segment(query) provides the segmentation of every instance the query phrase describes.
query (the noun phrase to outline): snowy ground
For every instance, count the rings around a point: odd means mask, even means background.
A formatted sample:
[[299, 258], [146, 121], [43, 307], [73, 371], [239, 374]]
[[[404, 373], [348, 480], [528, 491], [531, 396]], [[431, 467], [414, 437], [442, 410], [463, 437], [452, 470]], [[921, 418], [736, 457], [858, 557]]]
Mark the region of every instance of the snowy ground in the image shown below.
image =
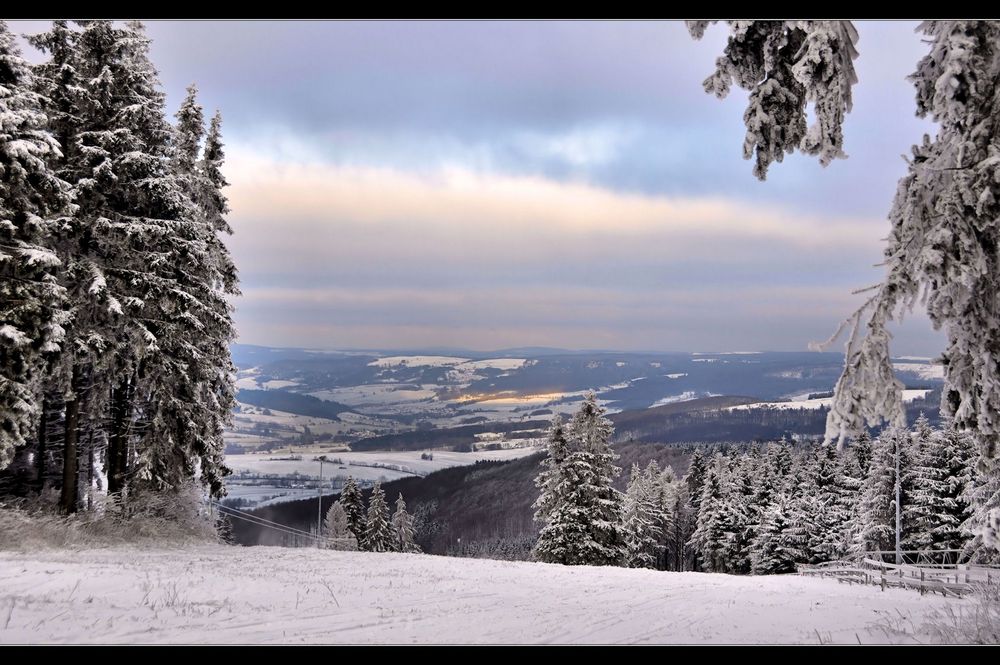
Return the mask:
[[[338, 464], [325, 464], [324, 473], [328, 478], [330, 474], [345, 476], [349, 474], [358, 478], [368, 464], [391, 464], [423, 474], [455, 466], [469, 465], [482, 460], [508, 461], [529, 455], [539, 451], [535, 446], [491, 451], [478, 451], [469, 453], [446, 451], [396, 451], [336, 452], [324, 453], [331, 459], [344, 460], [346, 469], [340, 469]], [[281, 453], [261, 454], [227, 455], [226, 462], [234, 471], [247, 471], [261, 473], [291, 474], [295, 472], [312, 476], [319, 476], [319, 462], [314, 459], [317, 455], [303, 452], [301, 461], [280, 460], [273, 462], [270, 458], [278, 458]], [[429, 452], [434, 456], [432, 460], [421, 459], [421, 455]], [[394, 478], [409, 474], [393, 474]], [[382, 472], [386, 469], [375, 469]]]
[[917, 592], [844, 585], [832, 580], [790, 576], [749, 577], [507, 562], [412, 555], [332, 552], [326, 550], [205, 546], [182, 550], [107, 549], [78, 552], [61, 550], [27, 554], [0, 552], [0, 644], [83, 643], [709, 643], [858, 643], [914, 641], [896, 630], [900, 625], [926, 639], [921, 626], [932, 609], [967, 602], [920, 596]]
[[[728, 407], [722, 410], [731, 411], [765, 409], [785, 410], [790, 409], [809, 409], [830, 408], [833, 401], [832, 397], [786, 401], [782, 402], [761, 402]], [[902, 391], [902, 402], [908, 402], [925, 398], [931, 389], [907, 389]]]

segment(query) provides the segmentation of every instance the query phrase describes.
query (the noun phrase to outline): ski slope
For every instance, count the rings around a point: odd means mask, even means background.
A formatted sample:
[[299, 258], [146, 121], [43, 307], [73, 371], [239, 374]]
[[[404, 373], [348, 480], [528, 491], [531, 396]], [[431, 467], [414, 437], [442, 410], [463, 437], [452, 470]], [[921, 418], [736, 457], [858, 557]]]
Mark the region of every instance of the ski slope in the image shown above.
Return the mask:
[[545, 643], [568, 644], [621, 643], [875, 643], [911, 641], [915, 638], [891, 629], [902, 624], [915, 627], [917, 640], [928, 613], [947, 604], [959, 606], [968, 601], [919, 596], [916, 592], [844, 585], [832, 580], [793, 576], [750, 577], [451, 558], [421, 555], [334, 552], [326, 550], [202, 545], [187, 549], [118, 548], [82, 551], [0, 552], [0, 644], [85, 643], [382, 643]]

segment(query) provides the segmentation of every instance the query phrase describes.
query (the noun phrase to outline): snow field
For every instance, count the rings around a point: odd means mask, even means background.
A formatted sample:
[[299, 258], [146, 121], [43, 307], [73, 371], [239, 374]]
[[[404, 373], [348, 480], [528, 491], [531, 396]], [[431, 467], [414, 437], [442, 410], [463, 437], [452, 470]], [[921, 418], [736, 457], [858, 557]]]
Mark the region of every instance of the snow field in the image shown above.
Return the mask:
[[927, 637], [922, 627], [931, 611], [950, 604], [958, 610], [967, 601], [920, 595], [910, 591], [841, 584], [829, 579], [790, 576], [738, 576], [452, 558], [421, 555], [259, 547], [247, 548], [206, 545], [183, 550], [120, 548], [82, 551], [0, 552], [0, 644], [96, 643], [383, 643], [586, 643], [882, 643], [914, 640], [892, 628], [912, 624], [918, 640]]

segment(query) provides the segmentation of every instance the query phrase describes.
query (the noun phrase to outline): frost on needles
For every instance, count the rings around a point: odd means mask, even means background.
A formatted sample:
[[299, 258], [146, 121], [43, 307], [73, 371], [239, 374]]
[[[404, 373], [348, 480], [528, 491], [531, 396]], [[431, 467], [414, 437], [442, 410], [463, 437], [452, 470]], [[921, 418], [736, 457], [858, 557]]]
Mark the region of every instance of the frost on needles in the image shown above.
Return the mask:
[[[925, 307], [935, 329], [943, 329], [949, 339], [940, 359], [945, 379], [941, 411], [956, 427], [977, 433], [983, 471], [997, 476], [997, 447], [1000, 435], [1000, 226], [1000, 24], [994, 21], [926, 21], [917, 29], [928, 37], [929, 50], [908, 79], [916, 86], [916, 114], [938, 123], [937, 133], [913, 146], [906, 175], [900, 180], [889, 217], [891, 229], [884, 255], [885, 279], [867, 290], [866, 302], [825, 343], [812, 346], [824, 349], [849, 330], [844, 371], [836, 386], [826, 431], [827, 442], [842, 443], [869, 426], [885, 422], [900, 428], [906, 424], [901, 401], [902, 384], [895, 378], [891, 362], [889, 324], [919, 304]], [[724, 97], [732, 81], [752, 92], [746, 115], [745, 155], [757, 154], [756, 175], [764, 179], [768, 165], [796, 147], [811, 154], [819, 154], [823, 163], [842, 154], [841, 124], [850, 106], [850, 87], [856, 79], [853, 67], [856, 33], [848, 21], [730, 21], [731, 36], [713, 74], [705, 83], [706, 90]], [[999, 546], [1000, 508], [983, 515], [983, 537]], [[804, 124], [805, 103], [812, 100], [817, 123], [807, 131]], [[709, 21], [688, 22], [692, 36], [701, 37]]]

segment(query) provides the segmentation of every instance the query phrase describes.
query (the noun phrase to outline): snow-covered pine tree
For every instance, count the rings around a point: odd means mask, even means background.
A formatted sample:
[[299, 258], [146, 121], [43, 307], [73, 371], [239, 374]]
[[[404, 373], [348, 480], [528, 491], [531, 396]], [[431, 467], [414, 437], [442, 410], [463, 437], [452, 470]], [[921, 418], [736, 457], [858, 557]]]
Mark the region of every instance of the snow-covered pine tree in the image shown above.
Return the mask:
[[364, 543], [365, 525], [365, 512], [362, 494], [355, 480], [349, 476], [341, 492], [339, 501], [344, 509], [347, 517], [348, 527], [359, 543]]
[[778, 444], [770, 443], [766, 447], [761, 455], [757, 458], [751, 471], [751, 488], [752, 492], [749, 503], [752, 513], [749, 517], [751, 525], [750, 534], [751, 543], [755, 538], [763, 523], [764, 513], [770, 505], [782, 482], [782, 478], [776, 468], [774, 457]]
[[717, 519], [717, 523], [725, 535], [725, 545], [722, 555], [726, 572], [742, 574], [750, 572], [750, 539], [756, 516], [750, 504], [753, 493], [751, 474], [752, 459], [747, 455], [734, 454], [727, 460], [725, 473], [722, 477], [723, 497]]
[[724, 475], [724, 461], [721, 455], [716, 455], [712, 463], [707, 469], [705, 474], [695, 530], [692, 534], [690, 544], [697, 556], [700, 568], [707, 572], [722, 572], [726, 571], [724, 556], [726, 545], [726, 536], [719, 519], [724, 499], [723, 479]]
[[323, 534], [326, 539], [326, 548], [343, 551], [358, 551], [358, 541], [349, 528], [347, 514], [341, 502], [337, 501], [333, 503], [328, 510], [323, 523]]
[[184, 274], [185, 287], [195, 298], [188, 301], [190, 317], [183, 319], [189, 329], [180, 336], [186, 344], [176, 352], [190, 357], [187, 379], [190, 392], [197, 395], [189, 421], [195, 425], [188, 433], [188, 447], [197, 458], [202, 479], [213, 494], [223, 491], [222, 480], [229, 472], [222, 462], [222, 436], [235, 401], [234, 368], [228, 347], [236, 335], [228, 296], [238, 295], [237, 274], [227, 249], [218, 233], [231, 232], [223, 215], [229, 210], [222, 189], [227, 183], [221, 175], [222, 153], [220, 116], [216, 114], [205, 142], [204, 156], [199, 159], [201, 137], [204, 133], [202, 110], [196, 99], [196, 89], [192, 85], [178, 113], [172, 153], [174, 171], [192, 205], [195, 251], [187, 252], [188, 267]]
[[752, 573], [756, 575], [765, 574], [778, 574], [796, 572], [796, 563], [803, 556], [796, 546], [792, 532], [791, 523], [787, 513], [787, 498], [781, 493], [775, 495], [763, 514], [762, 524], [751, 546]]
[[691, 497], [692, 504], [697, 512], [700, 506], [700, 502], [704, 480], [707, 473], [708, 463], [700, 447], [695, 447], [690, 460], [688, 470], [683, 479], [687, 485], [689, 493]]
[[[959, 429], [976, 431], [982, 457], [980, 473], [1000, 473], [1000, 465], [990, 463], [1000, 440], [1000, 327], [996, 322], [996, 277], [1000, 272], [1000, 228], [994, 222], [1000, 214], [1000, 178], [996, 177], [1000, 135], [1000, 23], [987, 20], [939, 20], [920, 24], [931, 48], [909, 78], [917, 90], [917, 115], [939, 123], [937, 135], [913, 147], [907, 175], [900, 180], [889, 217], [892, 227], [885, 252], [886, 276], [863, 304], [820, 349], [831, 344], [849, 328], [844, 372], [838, 381], [827, 423], [827, 439], [842, 445], [845, 439], [883, 421], [905, 427], [901, 383], [895, 378], [889, 347], [888, 323], [923, 303], [935, 329], [944, 329], [949, 342], [940, 360], [946, 374], [941, 413]], [[766, 138], [760, 168], [800, 137], [803, 106], [784, 72], [791, 72], [801, 61], [835, 86], [816, 87], [808, 78], [795, 77], [807, 88], [841, 92], [839, 104], [817, 106], [817, 116], [826, 120], [836, 141], [824, 142], [839, 153], [840, 126], [850, 103], [850, 84], [854, 82], [853, 28], [846, 22], [813, 22], [845, 36], [819, 51], [788, 48], [783, 21], [732, 22], [733, 37], [706, 88], [724, 94], [731, 79], [754, 89], [746, 117], [749, 148]], [[695, 37], [702, 35], [708, 22], [699, 21], [688, 24]], [[1000, 521], [1000, 512], [988, 511], [979, 518]], [[770, 108], [763, 100], [778, 99]]]
[[657, 483], [659, 474], [649, 466], [650, 472], [642, 471], [636, 462], [632, 468], [629, 482], [623, 503], [623, 526], [625, 534], [625, 566], [636, 568], [655, 568], [658, 558], [659, 542], [661, 538], [663, 517], [660, 490]]
[[[908, 543], [909, 548], [932, 551], [965, 549], [969, 537], [962, 528], [972, 515], [968, 494], [973, 478], [976, 454], [975, 445], [968, 433], [948, 427], [940, 431], [932, 431], [924, 417], [916, 423], [915, 443], [917, 447], [913, 504], [914, 525]], [[956, 562], [955, 552], [935, 556], [939, 564]]]
[[624, 557], [624, 533], [621, 520], [622, 496], [610, 483], [620, 471], [613, 463], [616, 456], [608, 444], [614, 428], [598, 404], [594, 392], [589, 392], [568, 427], [564, 427], [557, 418], [549, 432], [549, 454], [535, 483], [542, 491], [535, 504], [537, 521], [543, 523], [533, 555], [540, 561], [573, 565], [618, 565]]
[[569, 446], [562, 418], [558, 413], [553, 419], [550, 425], [547, 436], [547, 454], [540, 464], [542, 468], [535, 480], [535, 485], [540, 491], [539, 496], [533, 505], [535, 509], [534, 520], [544, 526], [547, 522], [549, 515], [561, 502], [568, 489], [564, 484], [564, 477], [563, 464], [569, 453]]
[[867, 430], [862, 430], [853, 440], [850, 445], [850, 451], [857, 465], [863, 476], [867, 475], [872, 456], [872, 442]]
[[842, 496], [843, 486], [841, 480], [842, 468], [835, 446], [818, 446], [810, 457], [812, 461], [807, 477], [808, 489], [803, 487], [803, 494], [810, 494], [814, 499], [813, 529], [809, 535], [806, 545], [809, 564], [836, 560], [845, 554], [841, 537], [850, 517], [850, 512], [844, 509]]
[[905, 506], [905, 515], [906, 523], [911, 526], [903, 543], [903, 550], [920, 550], [928, 548], [931, 542], [930, 531], [934, 527], [936, 508], [936, 497], [942, 493], [938, 470], [930, 468], [932, 447], [939, 444], [939, 433], [934, 431], [925, 415], [922, 412], [915, 422], [910, 436], [911, 442], [911, 466], [909, 473], [913, 488], [909, 504]]
[[690, 558], [690, 548], [687, 544], [696, 525], [695, 509], [691, 502], [688, 490], [688, 484], [683, 479], [670, 482], [667, 487], [667, 503], [670, 520], [665, 536], [665, 556], [668, 570], [681, 571], [691, 569], [693, 564]]
[[[50, 31], [30, 38], [31, 43], [49, 54], [49, 60], [35, 67], [37, 88], [46, 99], [50, 129], [60, 144], [59, 154], [53, 156], [49, 166], [71, 186], [75, 208], [62, 219], [51, 243], [60, 261], [59, 282], [64, 291], [64, 341], [59, 354], [51, 356], [45, 389], [46, 397], [54, 402], [52, 412], [62, 419], [62, 511], [71, 512], [77, 510], [79, 440], [103, 442], [105, 431], [91, 429], [102, 412], [108, 373], [130, 363], [129, 344], [121, 342], [122, 354], [113, 352], [120, 339], [135, 330], [130, 317], [138, 309], [128, 290], [132, 282], [120, 280], [107, 269], [116, 262], [128, 263], [134, 253], [138, 262], [149, 258], [124, 242], [113, 232], [113, 214], [104, 212], [112, 200], [122, 210], [144, 196], [135, 190], [136, 179], [114, 173], [113, 153], [119, 157], [136, 152], [132, 134], [125, 126], [115, 131], [116, 114], [125, 105], [116, 94], [115, 72], [121, 70], [120, 56], [112, 52], [111, 40], [91, 40], [85, 43], [81, 32], [69, 29], [64, 21], [56, 21]], [[81, 411], [92, 416], [81, 420]], [[108, 149], [100, 144], [103, 137]]]
[[393, 515], [391, 524], [393, 536], [393, 550], [398, 552], [407, 553], [420, 552], [420, 548], [415, 541], [415, 531], [413, 522], [413, 518], [406, 510], [406, 505], [401, 492], [396, 502], [396, 509]]
[[775, 478], [776, 488], [780, 478], [781, 485], [785, 482], [785, 478], [791, 473], [793, 465], [793, 459], [790, 443], [786, 440], [769, 443], [764, 455], [765, 464]]
[[[912, 479], [910, 449], [910, 437], [907, 430], [896, 428], [887, 428], [873, 441], [871, 462], [862, 493], [857, 518], [855, 552], [862, 554], [875, 551], [892, 552], [896, 550], [897, 513], [896, 509], [897, 461], [899, 470], [900, 496], [900, 513], [902, 517], [911, 499], [911, 488], [907, 481]], [[904, 520], [900, 526], [901, 538], [905, 537], [908, 526]]]
[[43, 106], [46, 100], [36, 92], [32, 71], [23, 58], [6, 23], [0, 20], [0, 470], [12, 462], [15, 448], [23, 445], [37, 431], [48, 356], [57, 353], [63, 340], [61, 303], [64, 294], [57, 280], [61, 264], [52, 246], [57, 217], [69, 207], [68, 186], [54, 172], [51, 166], [61, 154], [57, 142], [48, 131]]
[[864, 448], [866, 455], [856, 454], [859, 449], [860, 438], [853, 443], [850, 450], [838, 456], [840, 461], [837, 485], [837, 512], [843, 521], [837, 539], [836, 553], [837, 558], [843, 558], [854, 551], [855, 531], [858, 525], [858, 511], [867, 471], [863, 471], [859, 459], [863, 459], [867, 468], [871, 455], [871, 442], [865, 432]]
[[569, 463], [571, 448], [561, 416], [555, 415], [548, 432], [547, 456], [541, 462], [542, 470], [534, 481], [541, 492], [534, 505], [535, 511], [534, 519], [542, 525], [537, 542], [533, 550], [534, 557], [543, 562], [569, 564], [581, 563], [582, 555], [579, 548], [583, 538], [582, 525], [577, 518], [577, 509], [570, 502], [577, 497], [576, 487], [580, 479], [577, 477], [578, 465]]
[[[1000, 519], [991, 516], [1000, 516], [1000, 468], [992, 468], [985, 473], [974, 471], [972, 481], [967, 485], [965, 497], [973, 512], [963, 525], [963, 533], [968, 540], [962, 557], [973, 563], [1000, 564]], [[1000, 460], [992, 459], [984, 463], [1000, 467]]]
[[678, 480], [673, 470], [669, 465], [661, 470], [655, 458], [649, 462], [644, 472], [648, 478], [648, 482], [653, 489], [654, 500], [658, 516], [658, 522], [660, 529], [660, 535], [657, 545], [657, 557], [656, 568], [663, 570], [670, 569], [670, 554], [667, 550], [667, 546], [670, 532], [675, 529], [675, 520], [678, 516], [675, 512], [674, 496]]
[[582, 500], [580, 506], [586, 516], [586, 532], [592, 544], [592, 554], [586, 563], [593, 565], [619, 565], [624, 556], [624, 533], [622, 527], [622, 494], [611, 485], [622, 470], [613, 464], [618, 456], [609, 446], [614, 429], [613, 424], [605, 417], [606, 409], [599, 405], [595, 391], [590, 391], [585, 396], [580, 408], [575, 414], [569, 426], [573, 463], [581, 465], [580, 476], [585, 483], [577, 489]]
[[365, 535], [362, 544], [364, 551], [383, 552], [392, 551], [394, 536], [390, 522], [389, 508], [385, 498], [385, 494], [380, 482], [376, 482], [370, 497], [365, 526]]

